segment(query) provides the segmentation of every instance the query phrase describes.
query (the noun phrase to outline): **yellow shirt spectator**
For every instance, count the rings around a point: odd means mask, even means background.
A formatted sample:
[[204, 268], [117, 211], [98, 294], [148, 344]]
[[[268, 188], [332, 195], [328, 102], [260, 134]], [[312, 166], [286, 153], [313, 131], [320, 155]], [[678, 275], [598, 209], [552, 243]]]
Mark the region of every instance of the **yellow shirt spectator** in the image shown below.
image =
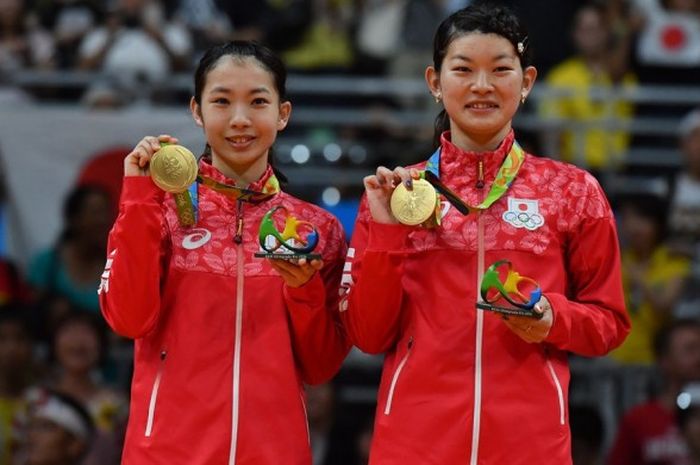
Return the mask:
[[690, 263], [686, 258], [671, 254], [668, 248], [660, 245], [654, 252], [645, 268], [635, 258], [630, 252], [624, 252], [622, 256], [623, 282], [626, 298], [628, 311], [631, 321], [631, 332], [623, 344], [609, 355], [619, 362], [630, 364], [652, 364], [654, 360], [653, 347], [653, 339], [658, 331], [671, 317], [671, 313], [663, 313], [654, 308], [644, 295], [644, 291], [634, 288], [631, 277], [632, 273], [641, 273], [642, 286], [649, 292], [662, 294], [669, 287], [671, 282], [676, 282], [687, 277], [690, 271]]
[[[569, 121], [563, 123], [586, 124], [599, 122], [601, 126], [607, 124], [606, 120], [628, 121], [633, 115], [633, 105], [629, 102], [617, 99], [609, 99], [595, 100], [589, 95], [592, 88], [599, 87], [605, 90], [613, 90], [613, 84], [609, 76], [603, 72], [594, 73], [581, 58], [571, 58], [554, 67], [546, 78], [546, 83], [555, 90], [570, 93], [564, 96], [548, 98], [543, 102], [541, 113], [546, 118], [562, 118]], [[623, 130], [615, 130], [593, 127], [579, 129], [573, 128], [563, 130], [560, 153], [563, 160], [594, 169], [599, 169], [616, 165], [620, 163], [628, 147], [630, 138], [629, 133]], [[633, 74], [627, 73], [624, 77], [621, 85], [628, 88], [636, 85], [636, 79]]]

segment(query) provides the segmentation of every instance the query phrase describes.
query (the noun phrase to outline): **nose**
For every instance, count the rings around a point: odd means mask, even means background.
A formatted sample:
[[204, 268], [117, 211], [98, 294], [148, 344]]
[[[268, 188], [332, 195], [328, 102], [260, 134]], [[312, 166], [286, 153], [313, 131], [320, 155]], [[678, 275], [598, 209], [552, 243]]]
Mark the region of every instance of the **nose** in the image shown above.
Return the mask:
[[232, 108], [230, 118], [230, 125], [233, 127], [246, 127], [250, 124], [250, 120], [248, 112], [248, 108], [244, 105], [234, 105]]
[[489, 77], [487, 72], [481, 71], [475, 73], [474, 81], [471, 86], [473, 91], [479, 93], [485, 93], [490, 92], [493, 88], [490, 81]]

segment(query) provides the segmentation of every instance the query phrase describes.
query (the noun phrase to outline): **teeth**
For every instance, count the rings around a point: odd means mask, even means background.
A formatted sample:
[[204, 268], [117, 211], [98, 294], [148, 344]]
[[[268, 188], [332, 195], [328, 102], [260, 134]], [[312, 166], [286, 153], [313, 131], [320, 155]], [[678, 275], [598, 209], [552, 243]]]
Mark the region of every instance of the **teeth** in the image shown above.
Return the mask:
[[235, 143], [244, 143], [250, 140], [251, 138], [247, 136], [235, 136], [237, 137], [232, 137], [231, 140]]
[[480, 109], [493, 108], [495, 107], [495, 105], [489, 104], [473, 104], [469, 106], [476, 109]]

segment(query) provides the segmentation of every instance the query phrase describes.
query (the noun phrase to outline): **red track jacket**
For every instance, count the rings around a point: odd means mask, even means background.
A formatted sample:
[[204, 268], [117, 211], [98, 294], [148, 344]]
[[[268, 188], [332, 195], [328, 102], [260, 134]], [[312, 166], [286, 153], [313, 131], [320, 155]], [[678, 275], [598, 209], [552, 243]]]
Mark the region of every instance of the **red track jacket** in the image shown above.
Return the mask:
[[[236, 202], [202, 185], [198, 190], [198, 223], [193, 228], [179, 226], [174, 201], [157, 188], [149, 177], [125, 177], [119, 216], [110, 234], [108, 262], [99, 292], [104, 315], [116, 333], [135, 339], [134, 372], [131, 394], [130, 416], [122, 462], [127, 465], [159, 464], [168, 465], [269, 465], [290, 464], [309, 465], [311, 461], [302, 382], [314, 384], [325, 381], [335, 374], [350, 347], [337, 322], [338, 285], [346, 249], [341, 224], [326, 211], [282, 192], [261, 203]], [[306, 284], [297, 289], [287, 287], [265, 259], [253, 257], [259, 249], [258, 226], [263, 215], [275, 205], [283, 205], [299, 219], [311, 221], [319, 229], [320, 241], [316, 251], [322, 254], [326, 266]], [[234, 184], [206, 162], [200, 162], [200, 172], [223, 182]], [[271, 173], [271, 168], [251, 189], [258, 189]], [[234, 242], [242, 219], [241, 244]]]
[[[348, 254], [343, 281], [349, 292], [341, 303], [341, 317], [352, 341], [365, 352], [386, 354], [380, 388], [370, 465], [569, 465], [571, 461], [567, 404], [569, 377], [567, 355], [569, 351], [588, 356], [602, 355], [620, 344], [630, 329], [621, 286], [618, 242], [613, 216], [604, 194], [593, 177], [574, 166], [528, 155], [509, 191], [485, 212], [464, 216], [444, 202], [442, 226], [431, 229], [374, 223], [364, 200]], [[545, 342], [530, 345], [508, 329], [498, 314], [475, 309], [481, 275], [487, 266], [503, 258], [511, 261], [517, 273], [537, 280], [554, 309], [554, 324]], [[481, 203], [514, 139], [512, 131], [494, 153], [466, 153], [449, 142], [449, 132], [442, 136], [441, 180], [471, 206]], [[480, 171], [485, 185], [477, 189]], [[528, 220], [540, 214], [544, 222]]]

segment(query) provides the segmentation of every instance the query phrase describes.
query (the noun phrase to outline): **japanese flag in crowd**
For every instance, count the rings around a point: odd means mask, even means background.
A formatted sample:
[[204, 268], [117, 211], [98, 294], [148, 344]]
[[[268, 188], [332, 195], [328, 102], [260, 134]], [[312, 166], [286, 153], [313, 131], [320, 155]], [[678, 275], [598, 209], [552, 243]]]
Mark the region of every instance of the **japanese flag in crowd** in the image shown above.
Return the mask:
[[700, 20], [694, 16], [680, 13], [671, 13], [659, 11], [648, 17], [648, 22], [639, 40], [637, 53], [639, 61], [643, 64], [682, 67], [689, 67], [700, 66]]

